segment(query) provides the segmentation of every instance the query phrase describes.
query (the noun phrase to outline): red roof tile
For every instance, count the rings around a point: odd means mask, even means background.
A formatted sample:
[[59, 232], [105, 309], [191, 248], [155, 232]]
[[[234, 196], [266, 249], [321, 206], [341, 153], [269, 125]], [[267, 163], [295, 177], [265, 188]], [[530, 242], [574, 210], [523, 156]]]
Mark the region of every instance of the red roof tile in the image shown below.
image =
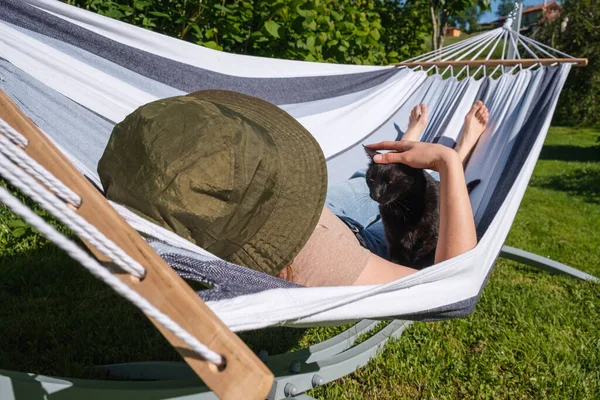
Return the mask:
[[[538, 5], [529, 7], [523, 10], [522, 12], [523, 14], [535, 11], [541, 10], [544, 8], [544, 4], [543, 3]], [[555, 2], [557, 1], [552, 1], [546, 4], [546, 7], [557, 6], [559, 5]]]

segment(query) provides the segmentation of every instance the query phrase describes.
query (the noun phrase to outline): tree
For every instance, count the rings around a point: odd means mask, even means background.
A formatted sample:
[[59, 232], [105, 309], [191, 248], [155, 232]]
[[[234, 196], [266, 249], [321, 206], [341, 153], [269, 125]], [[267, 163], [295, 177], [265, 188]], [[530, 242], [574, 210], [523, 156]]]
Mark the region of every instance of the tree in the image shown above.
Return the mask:
[[62, 0], [113, 18], [214, 49], [233, 53], [290, 59], [360, 64], [389, 64], [420, 53], [422, 41], [421, 34], [426, 25], [420, 17], [414, 17], [414, 7], [406, 7], [402, 0], [184, 0]]
[[469, 33], [477, 31], [479, 27], [479, 23], [478, 22], [484, 11], [477, 4], [473, 4], [463, 11], [462, 15], [456, 15], [449, 18], [449, 24]]
[[381, 40], [388, 52], [388, 58], [391, 62], [394, 57], [399, 61], [413, 57], [423, 52], [423, 39], [430, 29], [430, 20], [428, 17], [428, 5], [426, 0], [414, 1], [413, 2], [402, 0], [381, 0], [377, 9], [381, 18], [381, 23], [385, 30], [385, 34], [382, 35]]
[[496, 13], [499, 17], [505, 17], [509, 15], [513, 10], [515, 6], [515, 0], [502, 0], [498, 6], [498, 9]]
[[445, 35], [445, 31], [448, 26], [449, 22], [452, 17], [460, 16], [471, 6], [476, 5], [483, 10], [488, 10], [490, 6], [490, 0], [428, 0], [432, 26], [432, 35], [431, 37], [433, 50], [442, 49]]
[[572, 68], [570, 72], [558, 102], [553, 122], [562, 125], [600, 125], [600, 0], [565, 0], [562, 4], [562, 10], [559, 18], [548, 20], [536, 31], [536, 39], [555, 48], [573, 56], [588, 58], [588, 67]]

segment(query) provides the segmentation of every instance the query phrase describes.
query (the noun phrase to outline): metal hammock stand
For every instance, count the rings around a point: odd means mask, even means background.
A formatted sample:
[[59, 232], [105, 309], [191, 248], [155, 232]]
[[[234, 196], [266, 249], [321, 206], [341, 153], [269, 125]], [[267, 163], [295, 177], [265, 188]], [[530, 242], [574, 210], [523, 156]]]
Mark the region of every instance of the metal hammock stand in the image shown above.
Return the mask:
[[[256, 358], [207, 308], [200, 313], [193, 311], [179, 318], [182, 327], [196, 333], [229, 362], [223, 372], [209, 368], [204, 360], [198, 359], [185, 344], [157, 324], [161, 331], [173, 345], [177, 347], [188, 363], [160, 362], [148, 362], [108, 365], [94, 367], [97, 373], [120, 381], [57, 378], [0, 370], [0, 399], [43, 399], [66, 396], [70, 398], [153, 399], [177, 398], [196, 399], [207, 399], [222, 398], [256, 398], [281, 399], [285, 398], [310, 399], [304, 392], [340, 378], [363, 366], [392, 338], [399, 338], [412, 321], [394, 320], [366, 340], [361, 341], [364, 335], [377, 330], [380, 321], [364, 320], [342, 333], [323, 342], [299, 351], [271, 356], [262, 350]], [[588, 60], [575, 58], [518, 34], [518, 26], [520, 7], [518, 3], [516, 14], [508, 18], [505, 26], [399, 64], [399, 68], [427, 69], [441, 75], [448, 74], [457, 77], [480, 73], [490, 76], [498, 72], [510, 72], [520, 69], [561, 63], [586, 64]], [[586, 280], [598, 280], [592, 276], [570, 267], [525, 251], [504, 246], [499, 256], [549, 271], [562, 273]], [[135, 290], [140, 286], [122, 273], [120, 278]], [[502, 50], [501, 60], [489, 60], [497, 48]], [[140, 250], [132, 243], [128, 248], [132, 257]], [[199, 324], [186, 324], [186, 318], [198, 318]], [[204, 331], [195, 328], [206, 323], [211, 327]], [[181, 294], [178, 305], [189, 302]], [[114, 241], [122, 246], [129, 238]], [[198, 379], [199, 374], [215, 393]], [[275, 377], [271, 386], [271, 372]], [[160, 290], [160, 284], [154, 290]]]

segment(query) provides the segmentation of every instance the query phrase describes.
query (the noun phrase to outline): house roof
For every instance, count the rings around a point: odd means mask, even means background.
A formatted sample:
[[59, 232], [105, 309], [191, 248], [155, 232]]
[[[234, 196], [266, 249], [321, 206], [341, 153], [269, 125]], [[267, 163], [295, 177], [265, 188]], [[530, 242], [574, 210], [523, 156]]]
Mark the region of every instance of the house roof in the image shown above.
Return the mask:
[[[551, 2], [546, 3], [545, 7], [543, 3], [542, 3], [538, 5], [527, 7], [529, 8], [523, 9], [522, 14], [526, 14], [532, 12], [545, 9], [544, 8], [544, 7], [549, 8], [559, 7], [560, 9], [560, 5], [555, 1], [551, 1]], [[507, 18], [504, 16], [499, 18], [499, 19], [494, 22], [497, 22], [503, 21]]]
[[[522, 12], [523, 14], [535, 11], [544, 9], [544, 5], [543, 3], [538, 5], [529, 7], [523, 10]], [[546, 8], [557, 6], [560, 7], [557, 3], [556, 1], [551, 1], [546, 4]]]

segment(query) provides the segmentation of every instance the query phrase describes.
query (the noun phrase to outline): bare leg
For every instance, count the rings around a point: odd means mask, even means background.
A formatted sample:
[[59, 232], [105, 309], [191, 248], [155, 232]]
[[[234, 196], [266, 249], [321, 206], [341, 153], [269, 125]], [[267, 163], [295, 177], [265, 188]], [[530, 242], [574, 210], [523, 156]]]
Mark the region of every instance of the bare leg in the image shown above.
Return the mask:
[[421, 104], [415, 106], [412, 110], [409, 118], [409, 122], [408, 127], [402, 138], [404, 140], [418, 141], [421, 134], [424, 130], [427, 123], [428, 110], [425, 104]]
[[458, 143], [455, 148], [461, 160], [464, 164], [475, 146], [481, 135], [484, 131], [488, 122], [489, 116], [489, 111], [482, 101], [477, 101], [471, 108], [465, 117], [465, 123]]

